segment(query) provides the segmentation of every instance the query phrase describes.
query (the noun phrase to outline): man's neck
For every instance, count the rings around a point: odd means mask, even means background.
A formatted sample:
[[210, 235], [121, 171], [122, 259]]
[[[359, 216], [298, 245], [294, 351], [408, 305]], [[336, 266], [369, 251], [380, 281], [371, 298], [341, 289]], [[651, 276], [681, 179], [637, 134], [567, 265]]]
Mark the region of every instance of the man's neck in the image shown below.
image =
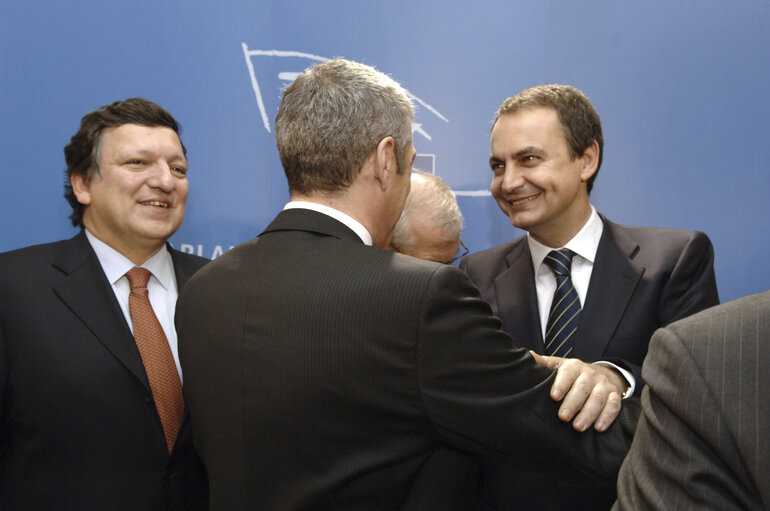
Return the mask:
[[345, 211], [326, 201], [316, 200], [309, 200], [304, 196], [292, 194], [291, 201], [284, 209], [288, 209], [301, 208], [313, 210], [336, 219], [351, 228], [361, 239], [366, 245], [373, 245], [373, 240], [370, 230], [356, 218]]
[[535, 229], [529, 231], [530, 236], [542, 244], [552, 248], [559, 248], [565, 246], [573, 237], [579, 233], [590, 219], [592, 211], [591, 205], [586, 201], [584, 206], [577, 211], [573, 211], [564, 215], [565, 221], [559, 222], [555, 222], [551, 228]]
[[148, 243], [140, 246], [112, 236], [104, 236], [104, 233], [93, 228], [84, 218], [84, 226], [90, 234], [108, 246], [133, 262], [136, 266], [140, 266], [160, 251], [165, 245], [165, 240], [152, 240], [154, 243]]
[[[304, 194], [291, 192], [291, 202], [308, 202], [331, 208], [348, 216], [360, 224], [366, 230], [373, 245], [378, 247], [379, 233], [375, 227], [377, 224], [373, 220], [370, 213], [375, 209], [372, 203], [362, 198], [361, 194], [353, 193], [349, 188], [346, 193], [338, 194]], [[355, 186], [355, 182], [351, 187]]]

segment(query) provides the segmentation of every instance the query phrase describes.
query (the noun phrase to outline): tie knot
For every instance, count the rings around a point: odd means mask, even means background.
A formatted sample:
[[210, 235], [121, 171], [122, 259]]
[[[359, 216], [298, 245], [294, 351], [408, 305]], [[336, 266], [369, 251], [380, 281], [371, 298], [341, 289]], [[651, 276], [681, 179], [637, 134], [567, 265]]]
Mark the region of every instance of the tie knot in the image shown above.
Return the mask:
[[572, 260], [575, 255], [573, 251], [565, 248], [565, 249], [551, 251], [546, 257], [544, 261], [556, 275], [569, 275], [570, 273]]
[[146, 288], [151, 272], [145, 268], [135, 267], [125, 273], [127, 278], [131, 289]]

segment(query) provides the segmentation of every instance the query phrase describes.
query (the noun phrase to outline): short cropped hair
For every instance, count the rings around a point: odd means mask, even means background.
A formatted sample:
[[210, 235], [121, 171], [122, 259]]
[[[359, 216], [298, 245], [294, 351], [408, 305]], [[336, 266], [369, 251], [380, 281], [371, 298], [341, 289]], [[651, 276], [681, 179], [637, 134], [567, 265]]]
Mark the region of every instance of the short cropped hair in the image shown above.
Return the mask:
[[502, 115], [512, 114], [521, 110], [541, 107], [552, 108], [557, 113], [569, 150], [572, 159], [581, 157], [594, 140], [599, 144], [599, 156], [597, 170], [587, 183], [587, 190], [590, 194], [593, 182], [601, 166], [603, 155], [603, 138], [600, 117], [587, 97], [578, 89], [567, 85], [551, 84], [537, 86], [526, 89], [504, 101], [497, 111], [493, 126]]
[[395, 227], [391, 242], [392, 248], [397, 249], [413, 250], [417, 248], [411, 229], [410, 212], [419, 211], [421, 215], [429, 218], [434, 226], [442, 228], [441, 241], [453, 241], [459, 239], [460, 233], [465, 226], [465, 222], [457, 202], [455, 194], [442, 178], [435, 175], [413, 170], [411, 176], [411, 187], [402, 213]]
[[367, 158], [372, 155], [381, 139], [390, 136], [394, 137], [399, 172], [407, 168], [405, 148], [411, 139], [411, 124], [414, 117], [413, 106], [404, 89], [393, 79], [370, 66], [343, 59], [336, 59], [310, 67], [297, 77], [282, 93], [282, 99], [275, 122], [276, 142], [290, 190], [305, 194], [312, 192], [335, 193], [347, 189], [354, 181]]
[[[102, 141], [102, 129], [110, 127], [118, 127], [125, 124], [135, 124], [150, 127], [169, 127], [179, 136], [181, 127], [171, 114], [158, 105], [142, 98], [131, 98], [104, 106], [87, 114], [82, 118], [79, 130], [64, 149], [66, 165], [65, 196], [72, 208], [70, 218], [74, 227], [83, 225], [82, 219], [85, 206], [78, 202], [69, 180], [73, 174], [82, 174], [87, 183], [99, 175], [99, 158]], [[186, 155], [186, 149], [182, 143], [183, 150]]]

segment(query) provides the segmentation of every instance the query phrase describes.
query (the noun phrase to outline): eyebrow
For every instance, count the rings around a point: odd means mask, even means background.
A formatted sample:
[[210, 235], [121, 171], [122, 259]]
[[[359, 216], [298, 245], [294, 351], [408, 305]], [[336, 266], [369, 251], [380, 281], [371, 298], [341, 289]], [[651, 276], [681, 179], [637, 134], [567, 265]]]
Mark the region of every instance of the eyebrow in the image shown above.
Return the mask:
[[[543, 149], [533, 146], [528, 146], [511, 155], [515, 160], [524, 156], [532, 154], [540, 156], [544, 156], [546, 153]], [[492, 155], [489, 160], [491, 164], [492, 163], [503, 161], [502, 159]]]
[[[146, 157], [156, 157], [157, 155], [154, 151], [146, 149], [140, 148], [135, 149], [128, 149], [119, 154], [121, 158], [130, 158], [135, 156]], [[182, 153], [176, 153], [170, 157], [168, 161], [187, 161], [186, 156]]]

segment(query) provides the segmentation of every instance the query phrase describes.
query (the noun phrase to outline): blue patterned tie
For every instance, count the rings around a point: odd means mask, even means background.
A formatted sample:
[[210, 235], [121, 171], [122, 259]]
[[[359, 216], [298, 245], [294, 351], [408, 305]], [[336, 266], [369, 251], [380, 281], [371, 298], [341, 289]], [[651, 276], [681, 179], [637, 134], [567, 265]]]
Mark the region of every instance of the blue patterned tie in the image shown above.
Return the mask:
[[567, 248], [556, 251], [551, 251], [544, 261], [550, 268], [556, 277], [557, 285], [547, 322], [545, 340], [546, 354], [556, 356], [565, 357], [569, 356], [572, 350], [574, 339], [574, 335], [577, 330], [581, 313], [581, 307], [578, 295], [573, 286], [570, 274], [572, 258], [576, 254]]

